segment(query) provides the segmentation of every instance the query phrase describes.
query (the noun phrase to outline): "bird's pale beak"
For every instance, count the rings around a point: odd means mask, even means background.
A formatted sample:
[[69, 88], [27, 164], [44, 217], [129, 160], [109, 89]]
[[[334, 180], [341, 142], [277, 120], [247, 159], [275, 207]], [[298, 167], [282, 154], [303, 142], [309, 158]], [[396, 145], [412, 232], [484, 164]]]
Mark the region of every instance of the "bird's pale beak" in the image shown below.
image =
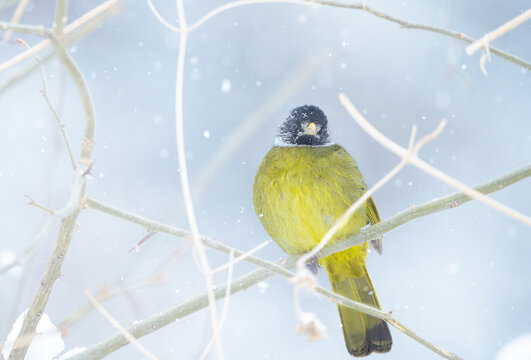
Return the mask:
[[315, 136], [317, 132], [317, 128], [315, 124], [316, 123], [310, 122], [304, 130], [304, 134], [307, 135]]

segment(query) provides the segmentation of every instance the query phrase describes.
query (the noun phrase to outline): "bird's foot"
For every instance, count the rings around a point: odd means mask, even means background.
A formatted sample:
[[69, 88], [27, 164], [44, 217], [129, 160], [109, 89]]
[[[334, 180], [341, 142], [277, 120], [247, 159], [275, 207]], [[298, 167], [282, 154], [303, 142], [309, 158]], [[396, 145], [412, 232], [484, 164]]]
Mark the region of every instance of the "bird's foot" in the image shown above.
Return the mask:
[[319, 263], [316, 257], [311, 257], [306, 264], [306, 266], [314, 275], [318, 275]]

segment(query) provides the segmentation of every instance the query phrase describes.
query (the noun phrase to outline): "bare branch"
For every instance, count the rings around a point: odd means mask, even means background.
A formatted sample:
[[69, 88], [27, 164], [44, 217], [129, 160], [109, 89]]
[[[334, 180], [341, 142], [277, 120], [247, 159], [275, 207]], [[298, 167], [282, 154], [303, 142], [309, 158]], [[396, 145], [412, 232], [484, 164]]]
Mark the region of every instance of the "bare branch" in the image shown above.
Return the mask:
[[[410, 158], [409, 162], [428, 174], [449, 185], [496, 210], [525, 224], [531, 226], [531, 218], [493, 199], [488, 197], [474, 189], [454, 179], [427, 163], [420, 159], [415, 155]], [[366, 120], [360, 112], [354, 107], [350, 101], [344, 94], [340, 93], [339, 98], [342, 104], [357, 123], [371, 136], [381, 144], [399, 156], [403, 157], [407, 154], [408, 150], [403, 148], [388, 138], [380, 132]]]
[[47, 212], [54, 216], [56, 215], [54, 211], [46, 207], [35, 202], [29, 195], [25, 194], [24, 197], [26, 197], [29, 201], [27, 204], [31, 206], [34, 206]]
[[[48, 96], [46, 74], [41, 60], [35, 53], [33, 57], [34, 57], [40, 69], [43, 87], [40, 92], [44, 98], [48, 105], [57, 123], [67, 150], [71, 163], [73, 169], [75, 169], [75, 161], [74, 157], [66, 132], [64, 125], [62, 123], [56, 110]], [[27, 48], [29, 48], [26, 42], [21, 39], [17, 39], [17, 41]]]

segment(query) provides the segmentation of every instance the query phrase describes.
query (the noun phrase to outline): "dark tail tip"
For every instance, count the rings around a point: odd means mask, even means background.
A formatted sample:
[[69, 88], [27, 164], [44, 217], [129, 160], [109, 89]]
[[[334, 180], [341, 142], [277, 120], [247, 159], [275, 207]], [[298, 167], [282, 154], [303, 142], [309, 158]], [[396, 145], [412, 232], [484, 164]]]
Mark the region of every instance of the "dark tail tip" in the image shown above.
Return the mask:
[[392, 340], [391, 336], [390, 331], [386, 322], [382, 320], [378, 325], [368, 329], [367, 328], [365, 341], [363, 342], [362, 346], [354, 347], [349, 346], [349, 344], [347, 341], [347, 349], [349, 353], [353, 356], [358, 357], [362, 357], [367, 356], [373, 352], [381, 353], [385, 353], [390, 351], [392, 346]]

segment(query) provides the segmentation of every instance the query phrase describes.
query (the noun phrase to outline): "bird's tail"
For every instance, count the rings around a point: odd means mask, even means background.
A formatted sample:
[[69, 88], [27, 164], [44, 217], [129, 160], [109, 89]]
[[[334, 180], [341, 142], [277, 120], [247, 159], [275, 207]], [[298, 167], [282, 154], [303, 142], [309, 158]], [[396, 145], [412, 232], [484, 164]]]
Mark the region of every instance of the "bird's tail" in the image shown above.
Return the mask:
[[[390, 351], [392, 344], [392, 338], [388, 327], [385, 321], [349, 308], [338, 305], [339, 312], [343, 327], [343, 331], [347, 348], [350, 354], [357, 357], [366, 356], [373, 352], [386, 352]], [[366, 269], [364, 265], [349, 264], [345, 267], [344, 258], [338, 261], [333, 259], [328, 259], [337, 255], [342, 256], [340, 252], [323, 259], [322, 264], [328, 272], [332, 287], [335, 292], [350, 299], [360, 302], [378, 309], [381, 309]]]

